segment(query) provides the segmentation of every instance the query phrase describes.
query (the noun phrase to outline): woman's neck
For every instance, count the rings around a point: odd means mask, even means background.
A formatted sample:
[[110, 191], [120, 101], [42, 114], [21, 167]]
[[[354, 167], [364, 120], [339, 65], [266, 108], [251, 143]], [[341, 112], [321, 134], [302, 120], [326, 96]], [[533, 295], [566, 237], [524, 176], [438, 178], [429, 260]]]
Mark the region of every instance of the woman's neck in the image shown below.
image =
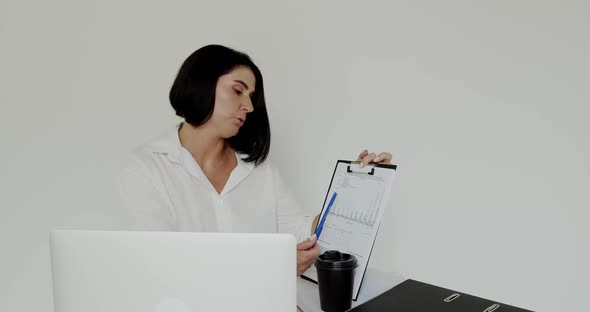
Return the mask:
[[179, 138], [182, 146], [191, 153], [193, 157], [201, 167], [204, 167], [211, 164], [226, 159], [231, 153], [233, 157], [234, 152], [225, 139], [214, 134], [211, 130], [203, 126], [195, 127], [185, 122], [184, 121], [179, 131]]

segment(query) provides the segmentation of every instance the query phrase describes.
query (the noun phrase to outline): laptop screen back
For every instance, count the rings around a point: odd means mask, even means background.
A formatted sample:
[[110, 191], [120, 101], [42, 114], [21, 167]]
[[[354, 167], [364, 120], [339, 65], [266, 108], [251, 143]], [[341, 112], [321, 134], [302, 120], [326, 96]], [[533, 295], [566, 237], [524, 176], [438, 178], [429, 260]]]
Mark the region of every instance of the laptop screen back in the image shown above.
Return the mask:
[[283, 234], [188, 233], [180, 232], [71, 231], [54, 231], [51, 235], [51, 253], [55, 312], [137, 311], [176, 312], [209, 311], [294, 311], [296, 306], [296, 258], [295, 237]]

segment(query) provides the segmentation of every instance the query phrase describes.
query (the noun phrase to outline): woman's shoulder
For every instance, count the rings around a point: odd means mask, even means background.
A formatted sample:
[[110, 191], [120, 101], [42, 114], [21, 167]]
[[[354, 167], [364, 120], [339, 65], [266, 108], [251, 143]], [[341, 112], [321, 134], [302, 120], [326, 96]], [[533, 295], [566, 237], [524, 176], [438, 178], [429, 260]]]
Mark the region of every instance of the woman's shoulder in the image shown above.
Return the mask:
[[155, 166], [163, 158], [170, 158], [173, 160], [179, 152], [180, 144], [176, 131], [172, 132], [164, 133], [132, 149], [128, 154], [125, 161], [125, 166], [126, 170], [143, 170]]
[[255, 165], [254, 171], [255, 170], [269, 177], [276, 183], [282, 179], [281, 175], [281, 171], [276, 162], [272, 160], [272, 157], [268, 157], [264, 162], [256, 166]]

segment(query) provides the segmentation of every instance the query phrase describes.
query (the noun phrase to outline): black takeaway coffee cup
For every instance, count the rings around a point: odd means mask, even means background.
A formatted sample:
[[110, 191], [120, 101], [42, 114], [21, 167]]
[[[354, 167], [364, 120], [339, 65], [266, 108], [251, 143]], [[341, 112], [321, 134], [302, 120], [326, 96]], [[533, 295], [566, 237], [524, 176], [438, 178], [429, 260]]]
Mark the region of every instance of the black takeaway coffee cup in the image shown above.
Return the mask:
[[358, 265], [356, 258], [352, 255], [334, 250], [327, 251], [318, 257], [315, 262], [315, 266], [317, 271], [321, 310], [328, 312], [338, 312], [347, 310], [351, 308], [355, 269]]

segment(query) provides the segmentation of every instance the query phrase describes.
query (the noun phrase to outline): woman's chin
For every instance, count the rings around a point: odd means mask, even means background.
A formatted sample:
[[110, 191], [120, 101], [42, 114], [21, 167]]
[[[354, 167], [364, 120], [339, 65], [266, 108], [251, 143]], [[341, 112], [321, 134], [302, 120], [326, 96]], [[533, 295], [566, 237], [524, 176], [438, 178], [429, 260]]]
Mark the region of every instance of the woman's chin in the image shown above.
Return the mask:
[[227, 131], [223, 136], [226, 140], [227, 139], [231, 138], [235, 136], [239, 133], [239, 128], [236, 130]]

